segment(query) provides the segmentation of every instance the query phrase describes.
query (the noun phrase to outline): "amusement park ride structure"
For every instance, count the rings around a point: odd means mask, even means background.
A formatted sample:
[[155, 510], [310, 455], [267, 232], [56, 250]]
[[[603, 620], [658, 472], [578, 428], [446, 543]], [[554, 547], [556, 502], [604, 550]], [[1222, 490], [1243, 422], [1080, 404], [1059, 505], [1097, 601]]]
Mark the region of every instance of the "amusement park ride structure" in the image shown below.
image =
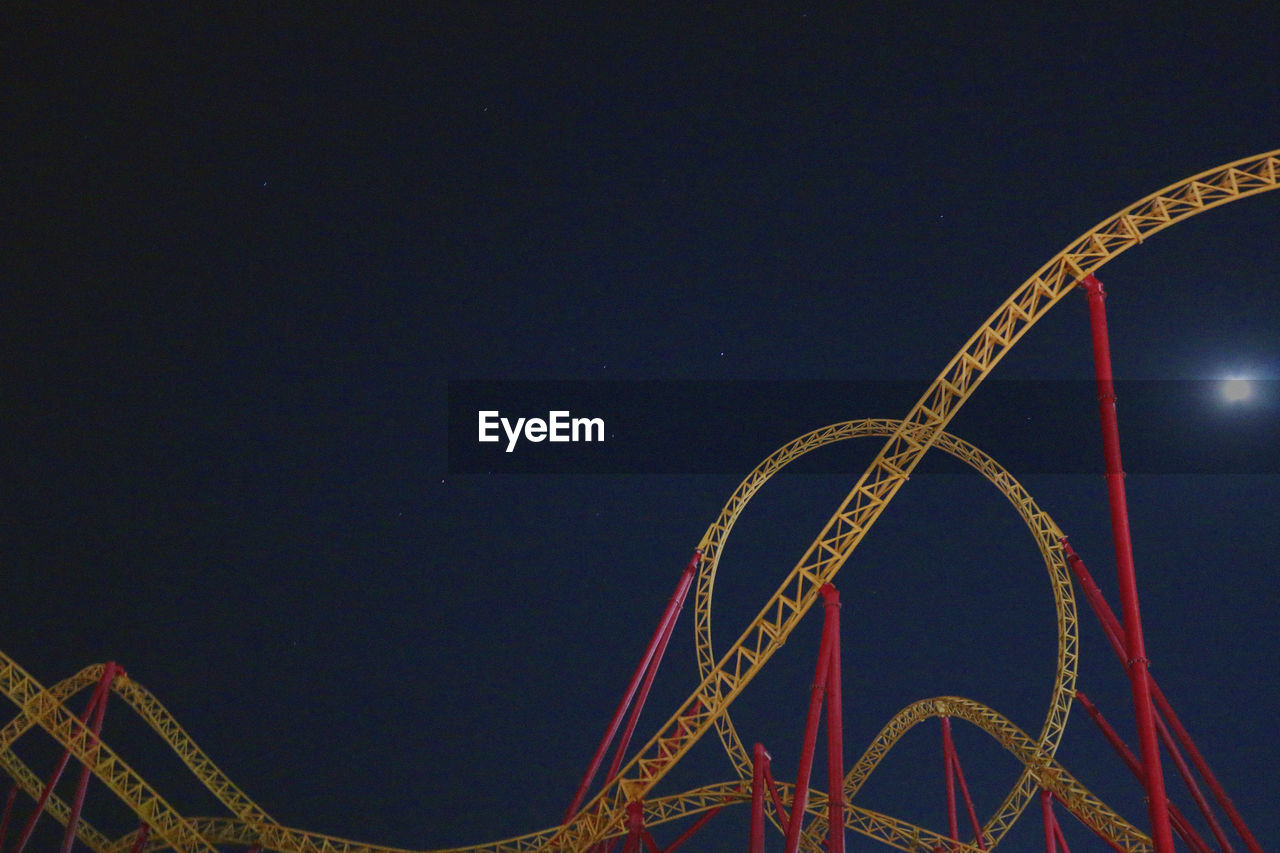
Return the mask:
[[[1036, 799], [1048, 852], [1066, 845], [1056, 815], [1069, 812], [1116, 851], [1172, 853], [1175, 833], [1195, 853], [1212, 849], [1166, 796], [1162, 752], [1187, 785], [1219, 849], [1230, 853], [1232, 830], [1251, 853], [1262, 851], [1148, 671], [1131, 553], [1102, 284], [1095, 275], [1106, 262], [1165, 228], [1220, 205], [1280, 187], [1280, 150], [1214, 168], [1162, 189], [1108, 218], [1069, 245], [1015, 290], [960, 349], [902, 420], [853, 420], [821, 427], [782, 446], [747, 475], [699, 542], [562, 823], [519, 837], [454, 849], [461, 852], [658, 850], [649, 828], [682, 819], [688, 826], [665, 850], [674, 850], [729, 804], [749, 806], [751, 853], [763, 851], [766, 818], [782, 832], [787, 849], [844, 851], [844, 828], [907, 852], [992, 850]], [[892, 718], [846, 773], [843, 766], [837, 573], [929, 449], [941, 450], [973, 468], [1001, 491], [1028, 527], [1048, 569], [1057, 615], [1057, 664], [1047, 713], [1039, 733], [1027, 734], [995, 710], [974, 701], [945, 695], [914, 702]], [[0, 686], [18, 711], [0, 731], [0, 759], [12, 783], [0, 823], [0, 850], [23, 850], [44, 812], [66, 826], [62, 851], [79, 843], [101, 853], [220, 850], [397, 853], [395, 849], [285, 827], [269, 816], [215, 766], [158, 700], [114, 663], [92, 665], [48, 689], [8, 657], [0, 653]], [[1062, 531], [1009, 472], [988, 455], [946, 431], [949, 422], [1001, 359], [1045, 313], [1079, 285], [1088, 297], [1115, 556], [1119, 575], [1120, 615], [1114, 615]], [[883, 447], [791, 571], [738, 639], [720, 653], [713, 648], [710, 620], [712, 595], [723, 546], [748, 501], [775, 474], [808, 452], [844, 439], [880, 437]], [[729, 707], [819, 600], [824, 600], [824, 626], [795, 785], [775, 784], [763, 746], [748, 749], [732, 723]], [[941, 718], [948, 827], [929, 829], [863, 807], [856, 794], [906, 731], [931, 718]], [[147, 723], [226, 810], [222, 816], [196, 817], [181, 814], [99, 735], [111, 694]], [[1055, 760], [1070, 708], [1077, 697], [1123, 757], [1146, 792], [1147, 818], [1120, 817]], [[1078, 646], [1073, 574], [1129, 676], [1139, 742], [1135, 756], [1076, 687]], [[700, 684], [649, 740], [627, 759], [630, 737], [688, 591], [695, 599], [695, 635]], [[951, 734], [950, 719], [964, 720], [989, 735], [1020, 762], [1023, 770], [995, 812], [983, 820], [975, 813]], [[735, 777], [679, 794], [655, 795], [655, 786], [714, 728], [729, 758]], [[96, 776], [137, 818], [137, 830], [112, 839], [83, 817], [89, 776]], [[63, 756], [50, 776], [42, 778], [14, 753], [15, 742], [41, 729], [58, 744]], [[809, 782], [823, 705], [827, 709], [827, 790], [810, 790]], [[72, 758], [80, 770], [71, 802], [54, 791]], [[622, 734], [602, 785], [592, 786], [615, 734]], [[87, 706], [78, 716], [69, 704], [76, 693], [93, 688]], [[1192, 770], [1203, 777], [1208, 793], [1202, 792]]]

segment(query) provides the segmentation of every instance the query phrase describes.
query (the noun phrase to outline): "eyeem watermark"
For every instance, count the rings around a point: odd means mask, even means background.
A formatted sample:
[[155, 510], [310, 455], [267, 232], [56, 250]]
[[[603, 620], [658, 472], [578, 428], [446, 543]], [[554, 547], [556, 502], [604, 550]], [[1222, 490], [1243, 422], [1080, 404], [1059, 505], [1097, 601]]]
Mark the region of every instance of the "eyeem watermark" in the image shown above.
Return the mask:
[[478, 441], [482, 443], [495, 443], [500, 441], [499, 427], [508, 440], [505, 452], [511, 453], [521, 437], [530, 442], [604, 442], [605, 426], [602, 418], [574, 417], [566, 410], [551, 410], [546, 418], [518, 418], [513, 422], [495, 410], [480, 410], [478, 414]]

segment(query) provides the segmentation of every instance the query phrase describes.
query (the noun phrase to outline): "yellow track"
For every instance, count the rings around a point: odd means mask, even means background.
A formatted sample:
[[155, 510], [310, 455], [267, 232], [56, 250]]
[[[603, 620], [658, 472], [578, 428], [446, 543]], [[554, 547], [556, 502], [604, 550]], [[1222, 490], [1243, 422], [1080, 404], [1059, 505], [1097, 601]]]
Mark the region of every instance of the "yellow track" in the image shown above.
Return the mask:
[[[702, 736], [716, 726], [740, 777], [746, 755], [727, 715], [729, 705], [775, 653], [816, 600], [820, 586], [833, 578], [926, 452], [935, 445], [961, 455], [973, 449], [943, 432], [952, 417], [1013, 345], [1084, 277], [1147, 237], [1210, 208], [1280, 187], [1280, 150], [1211, 169], [1170, 186], [1109, 217], [1068, 246], [1019, 287], [972, 336], [901, 422], [851, 422], [811, 433], [783, 447], [748, 476], [703, 540], [711, 556], [698, 579], [696, 630], [702, 683], [619, 774], [568, 825], [457, 851], [584, 850], [598, 840], [622, 833], [627, 802], [643, 798], [650, 826], [746, 797], [742, 779], [670, 797], [649, 797], [650, 791]], [[112, 689], [143, 717], [230, 812], [231, 818], [182, 817], [105, 743], [93, 742], [64, 703], [73, 693], [96, 682], [103, 668], [91, 667], [47, 690], [0, 652], [0, 688], [20, 712], [0, 733], [0, 758], [8, 774], [33, 797], [43, 784], [12, 752], [13, 741], [36, 727], [42, 728], [109, 787], [153, 832], [147, 850], [215, 851], [218, 843], [256, 844], [281, 853], [407, 853], [284, 827], [272, 820], [220, 772], [152, 696], [125, 675], [117, 678]], [[841, 427], [889, 437], [880, 452], [752, 623], [717, 661], [710, 647], [710, 600], [719, 549], [746, 501], [772, 473], [807, 450], [851, 435], [834, 436]], [[1058, 606], [1059, 666], [1049, 713], [1040, 735], [1032, 739], [990, 709], [966, 700], [944, 696], [911, 705], [891, 721], [846, 778], [845, 795], [849, 799], [903, 732], [929, 716], [945, 715], [967, 720], [991, 735], [1023, 763], [1024, 773], [986, 826], [993, 839], [1000, 839], [1038, 787], [1053, 791], [1079, 818], [1129, 851], [1146, 851], [1150, 841], [1081, 787], [1052, 758], [1065, 721], [1075, 674], [1074, 615], [1064, 616], [1070, 597], [1056, 546], [1042, 546]], [[848, 804], [848, 827], [905, 851], [928, 851], [945, 841], [936, 833]], [[1001, 487], [1042, 543], [1057, 531], [1016, 482], [992, 463], [988, 476]], [[110, 840], [82, 820], [78, 837], [94, 851], [128, 851], [133, 836]], [[812, 848], [821, 827], [823, 798], [815, 792], [808, 807], [814, 816], [806, 846]], [[64, 823], [70, 810], [55, 796], [47, 809]], [[969, 461], [981, 470], [990, 458], [977, 454]], [[948, 841], [952, 849], [975, 849]]]

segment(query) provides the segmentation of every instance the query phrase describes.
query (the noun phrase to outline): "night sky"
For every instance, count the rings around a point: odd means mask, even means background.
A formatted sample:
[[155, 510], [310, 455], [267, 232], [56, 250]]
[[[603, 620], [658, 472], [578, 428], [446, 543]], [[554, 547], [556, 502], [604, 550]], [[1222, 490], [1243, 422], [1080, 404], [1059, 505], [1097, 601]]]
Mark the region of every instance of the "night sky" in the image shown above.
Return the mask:
[[[742, 477], [774, 448], [828, 420], [899, 416], [1011, 291], [1078, 235], [1125, 205], [1196, 172], [1280, 146], [1280, 14], [1263, 2], [1159, 14], [1124, 4], [1035, 11], [926, 3], [699, 8], [428, 3], [411, 12], [238, 13], [181, 7], [9, 16], [1, 108], [4, 235], [0, 313], [0, 539], [5, 601], [0, 647], [47, 686], [94, 662], [114, 660], [156, 694], [233, 780], [283, 824], [413, 849], [480, 843], [557, 824], [688, 556]], [[1274, 578], [1280, 506], [1280, 192], [1228, 205], [1161, 233], [1104, 268], [1116, 374], [1142, 390], [1118, 404], [1151, 669], [1265, 847], [1279, 835], [1275, 662], [1280, 646]], [[1054, 658], [1053, 613], [1042, 562], [1017, 516], [990, 485], [929, 455], [842, 571], [846, 764], [899, 708], [930, 695], [960, 694], [987, 703], [1033, 733], [1043, 722]], [[720, 442], [695, 470], [655, 459], [648, 473], [544, 473], [464, 472], [449, 454], [449, 382], [668, 380], [703, 387], [657, 442], [682, 453], [681, 419]], [[1042, 451], [1014, 473], [1068, 534], [1118, 610], [1084, 296], [1071, 295], [1025, 337], [950, 426], [997, 458], [1029, 443]], [[880, 445], [867, 439], [765, 489], [731, 536], [717, 581], [714, 636], [723, 650], [774, 591]], [[732, 711], [744, 738], [769, 746], [778, 778], [793, 778], [821, 617], [816, 609]], [[925, 726], [893, 754], [858, 803], [942, 830], [944, 801], [937, 727]], [[1058, 756], [1079, 779], [1141, 827], [1147, 824], [1138, 789], [1077, 705]], [[104, 737], [188, 814], [207, 802], [133, 719], [108, 709]], [[1081, 598], [1081, 686], [1134, 744], [1127, 683]], [[696, 683], [689, 602], [637, 737], [646, 740]], [[957, 723], [962, 762], [984, 815], [1006, 794], [1018, 770], [986, 736]], [[765, 399], [787, 381], [834, 389], [805, 424], [719, 397], [727, 379]], [[729, 779], [730, 765], [708, 736], [658, 793]], [[748, 813], [729, 810], [685, 850], [745, 849]], [[1020, 380], [1062, 402], [1022, 414], [1000, 398], [1001, 380]], [[91, 788], [89, 818], [115, 833], [133, 828]], [[1041, 844], [1039, 817], [1029, 811], [1005, 843], [1020, 850]], [[1256, 379], [1251, 400], [1228, 405], [1216, 392], [1229, 375]], [[1062, 812], [1072, 849], [1105, 849]], [[912, 393], [885, 401], [855, 385], [886, 380]], [[35, 743], [21, 753], [46, 774], [56, 755]]]

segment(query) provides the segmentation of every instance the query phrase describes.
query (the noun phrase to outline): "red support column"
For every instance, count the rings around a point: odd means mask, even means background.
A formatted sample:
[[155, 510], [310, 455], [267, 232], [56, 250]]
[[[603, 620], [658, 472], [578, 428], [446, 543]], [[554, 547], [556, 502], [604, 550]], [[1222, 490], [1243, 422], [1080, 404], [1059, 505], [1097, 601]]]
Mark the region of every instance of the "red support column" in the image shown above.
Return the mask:
[[[1142, 770], [1140, 762], [1106, 720], [1101, 713], [1082, 692], [1078, 691], [1075, 696], [1115, 751], [1138, 780], [1142, 780]], [[1166, 801], [1172, 826], [1187, 845], [1195, 853], [1210, 853], [1207, 845], [1176, 806]]]
[[1070, 851], [1062, 831], [1061, 824], [1057, 821], [1055, 816], [1054, 825], [1054, 831], [1057, 842], [1060, 849], [1060, 853], [1070, 853]]
[[757, 743], [753, 745], [753, 772], [751, 796], [751, 809], [749, 839], [749, 853], [764, 853], [764, 809], [765, 777], [770, 758], [769, 754], [761, 744]]
[[627, 822], [628, 832], [622, 853], [639, 853], [644, 830], [643, 819], [643, 802], [638, 800], [628, 803], [628, 818]]
[[829, 622], [834, 638], [829, 659], [826, 691], [828, 748], [827, 760], [828, 768], [828, 832], [827, 847], [828, 853], [845, 853], [844, 836], [843, 767], [841, 653], [839, 616], [841, 607], [838, 592], [832, 585], [826, 584], [821, 589], [824, 599], [825, 614], [824, 629]]
[[[84, 804], [91, 770], [86, 764], [82, 768], [61, 848], [61, 853], [71, 853]], [[95, 750], [101, 730], [110, 693], [110, 687], [118, 670], [117, 664], [108, 661], [100, 681], [102, 695], [94, 712], [90, 728], [89, 749]]]
[[1047, 790], [1041, 788], [1040, 795], [1045, 845], [1046, 853], [1056, 853], [1056, 819], [1053, 815], [1051, 801], [1051, 793]]
[[[787, 827], [785, 853], [797, 853], [800, 833], [803, 824], [819, 724], [833, 650], [839, 647], [838, 618], [832, 620], [831, 613], [838, 613], [838, 597], [835, 607], [825, 609], [821, 644], [809, 704], [793, 801]], [[829, 584], [824, 584], [821, 592], [828, 602], [835, 589]]]
[[1262, 849], [1241, 816], [1213, 773], [1159, 687], [1153, 679], [1151, 685], [1153, 698], [1159, 710], [1213, 794], [1215, 799], [1223, 810], [1251, 853], [1262, 853]]
[[[22, 853], [30, 839], [38, 820], [42, 814], [50, 796], [70, 760], [71, 754], [69, 749], [64, 751], [34, 809], [24, 826], [23, 832], [14, 849], [14, 853]], [[106, 701], [106, 688], [110, 685], [107, 676], [114, 667], [114, 663], [109, 663], [104, 671], [104, 675], [96, 687], [80, 719], [81, 727], [88, 723], [99, 703]]]
[[606, 782], [612, 781], [617, 774], [633, 734], [672, 635], [701, 555], [701, 551], [696, 551], [683, 573], [676, 590], [669, 602], [660, 627], [661, 635], [647, 667], [647, 672], [606, 775]]
[[1081, 281], [1088, 298], [1094, 361], [1103, 437], [1106, 478], [1128, 656], [1127, 666], [1135, 711], [1153, 841], [1156, 853], [1174, 853], [1173, 842], [1149, 685], [1148, 664], [1142, 630], [1126, 502], [1105, 310], [1105, 295], [1100, 281], [1090, 274]]
[[[1260, 846], [1177, 716], [1155, 679], [1151, 677], [1149, 681], [1151, 695], [1159, 715], [1163, 716], [1169, 727], [1210, 789], [1216, 801], [1223, 810], [1251, 853], [1263, 853]], [[1123, 665], [1127, 659], [1122, 632], [1118, 621], [1084, 563], [1064, 536], [1061, 542], [1070, 567], [1081, 586], [1115, 653]]]
[[668, 638], [685, 599], [695, 571], [701, 559], [702, 553], [698, 548], [684, 570], [656, 628], [601, 742], [592, 758], [590, 765], [565, 815], [563, 823], [569, 823], [578, 810], [611, 742], [614, 737], [642, 679], [649, 670], [659, 646], [665, 651], [664, 636]]
[[1183, 758], [1166, 725], [1157, 713], [1156, 722], [1161, 740], [1202, 815], [1209, 827], [1223, 853], [1234, 853], [1233, 849], [1194, 778], [1189, 767]]
[[136, 836], [134, 844], [131, 849], [130, 853], [142, 853], [149, 837], [150, 827], [147, 823], [141, 824]]
[[784, 837], [788, 831], [789, 823], [788, 813], [783, 804], [769, 765], [766, 763], [764, 771], [766, 787], [776, 812], [778, 821], [781, 827]]
[[959, 841], [958, 819], [953, 767], [954, 749], [948, 716], [940, 717], [942, 731], [944, 762], [944, 776], [949, 836], [952, 841]]
[[958, 755], [952, 737], [949, 718], [943, 715], [940, 719], [942, 726], [945, 780], [949, 826], [952, 840], [959, 841], [958, 816], [956, 794], [956, 780], [959, 786], [974, 835], [976, 844], [979, 848], [985, 850], [985, 839], [964, 776]]
[[10, 821], [12, 810], [18, 791], [18, 787], [15, 782], [11, 787], [6, 799], [3, 815], [0, 819], [0, 850], [3, 850], [4, 844], [6, 838], [8, 825]]
[[725, 807], [724, 803], [714, 808], [703, 814], [696, 822], [677, 837], [670, 845], [663, 849], [662, 853], [673, 853], [700, 830]]

